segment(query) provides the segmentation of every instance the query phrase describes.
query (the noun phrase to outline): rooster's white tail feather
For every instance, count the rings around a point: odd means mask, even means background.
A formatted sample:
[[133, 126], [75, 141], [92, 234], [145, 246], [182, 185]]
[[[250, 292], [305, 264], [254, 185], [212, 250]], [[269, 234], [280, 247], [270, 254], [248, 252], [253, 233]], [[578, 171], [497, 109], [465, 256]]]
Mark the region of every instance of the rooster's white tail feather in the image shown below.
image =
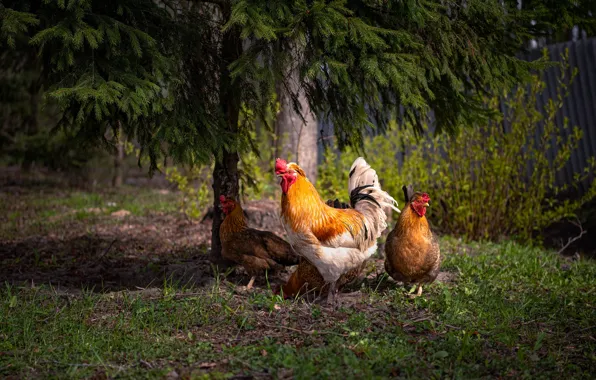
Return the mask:
[[364, 186], [368, 186], [361, 190], [362, 193], [370, 195], [382, 207], [389, 207], [398, 212], [402, 212], [397, 208], [398, 204], [397, 201], [386, 192], [381, 189], [377, 173], [362, 157], [358, 157], [351, 166], [349, 174], [348, 187], [348, 192], [351, 198], [354, 189]]

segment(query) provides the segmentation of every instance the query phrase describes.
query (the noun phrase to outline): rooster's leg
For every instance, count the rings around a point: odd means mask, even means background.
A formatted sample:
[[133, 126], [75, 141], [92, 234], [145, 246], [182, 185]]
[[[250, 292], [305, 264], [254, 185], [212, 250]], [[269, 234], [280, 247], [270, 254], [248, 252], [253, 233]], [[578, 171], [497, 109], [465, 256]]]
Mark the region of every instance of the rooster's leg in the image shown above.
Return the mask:
[[251, 289], [253, 286], [256, 276], [252, 276], [249, 282], [246, 287], [247, 290]]
[[334, 281], [330, 283], [329, 282], [329, 287], [327, 301], [327, 305], [330, 306], [334, 306], [335, 302], [336, 284], [336, 282]]

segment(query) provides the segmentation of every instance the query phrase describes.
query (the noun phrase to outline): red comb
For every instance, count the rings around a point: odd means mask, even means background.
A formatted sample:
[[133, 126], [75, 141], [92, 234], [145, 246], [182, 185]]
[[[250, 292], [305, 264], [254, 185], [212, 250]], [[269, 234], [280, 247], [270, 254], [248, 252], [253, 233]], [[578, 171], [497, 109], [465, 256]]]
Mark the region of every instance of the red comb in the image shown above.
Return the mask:
[[226, 198], [224, 195], [220, 195], [219, 199], [220, 201], [221, 202], [225, 202]]
[[286, 171], [287, 169], [287, 163], [285, 160], [278, 158], [277, 157], [275, 164], [275, 171], [277, 172], [282, 171]]

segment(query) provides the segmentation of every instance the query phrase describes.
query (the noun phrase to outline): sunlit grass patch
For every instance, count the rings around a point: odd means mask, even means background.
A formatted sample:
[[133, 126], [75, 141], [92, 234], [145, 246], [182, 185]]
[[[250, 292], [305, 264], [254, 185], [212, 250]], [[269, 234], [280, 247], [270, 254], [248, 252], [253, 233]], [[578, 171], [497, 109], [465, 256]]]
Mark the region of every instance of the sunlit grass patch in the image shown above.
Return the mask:
[[335, 311], [302, 300], [285, 301], [265, 288], [246, 293], [220, 277], [201, 289], [166, 281], [159, 288], [103, 294], [85, 291], [75, 297], [45, 286], [33, 288], [4, 285], [0, 295], [0, 375], [37, 375], [42, 377], [63, 374], [73, 377], [86, 377], [103, 371], [106, 375], [159, 377], [174, 370], [180, 375], [197, 377], [207, 374], [223, 377], [240, 374], [269, 377], [383, 377], [400, 376], [412, 378], [445, 377], [586, 377], [596, 362], [595, 324], [596, 320], [595, 290], [596, 265], [589, 261], [567, 261], [550, 252], [511, 243], [474, 245], [474, 254], [460, 254], [452, 239], [443, 239], [446, 257], [443, 269], [454, 274], [451, 281], [426, 287], [422, 297], [410, 300], [406, 290], [385, 279], [375, 278], [362, 284], [360, 298], [349, 302]]

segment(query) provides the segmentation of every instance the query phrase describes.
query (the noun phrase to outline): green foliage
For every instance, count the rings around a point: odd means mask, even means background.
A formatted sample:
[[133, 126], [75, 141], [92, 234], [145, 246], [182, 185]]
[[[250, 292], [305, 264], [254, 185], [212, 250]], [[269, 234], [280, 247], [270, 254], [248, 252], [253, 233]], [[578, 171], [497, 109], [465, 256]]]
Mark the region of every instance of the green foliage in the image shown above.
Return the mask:
[[[275, 138], [274, 134], [266, 124], [256, 128], [254, 123], [258, 123], [252, 111], [243, 106], [238, 128], [239, 132], [238, 137], [240, 143], [238, 148], [241, 155], [238, 169], [240, 176], [240, 196], [246, 199], [259, 199], [272, 196], [278, 190], [278, 186], [274, 183], [274, 174], [270, 169], [275, 149], [271, 143]], [[182, 213], [192, 220], [202, 218], [212, 197], [211, 185], [212, 177], [210, 172], [213, 168], [209, 166], [180, 167], [174, 166], [165, 170], [167, 180], [175, 184], [180, 192], [179, 205]], [[270, 126], [273, 121], [272, 113], [266, 114], [266, 119]], [[133, 151], [139, 156], [140, 152], [129, 143], [128, 150]], [[255, 130], [259, 131], [258, 136]], [[158, 165], [158, 170], [162, 167]]]
[[[514, 54], [521, 45], [521, 39], [527, 32], [517, 21], [518, 13], [498, 1], [469, 1], [464, 8], [454, 2], [419, 1], [413, 2], [390, 1], [357, 3], [344, 1], [313, 1], [311, 7], [302, 2], [285, 3], [245, 0], [235, 3], [226, 28], [241, 27], [242, 35], [256, 40], [243, 56], [232, 65], [232, 77], [247, 78], [246, 100], [254, 110], [262, 100], [259, 96], [263, 87], [269, 88], [277, 81], [283, 81], [291, 89], [287, 73], [290, 68], [299, 72], [300, 84], [306, 91], [311, 109], [333, 123], [340, 147], [360, 144], [363, 131], [372, 127], [373, 120], [382, 131], [402, 106], [405, 119], [420, 130], [425, 118], [420, 116], [433, 109], [441, 127], [452, 131], [456, 126], [488, 115], [479, 96], [489, 89], [511, 87], [519, 78], [527, 76], [529, 67], [538, 67], [539, 63], [530, 64], [516, 59]], [[294, 107], [299, 107], [294, 93]]]
[[[218, 115], [205, 111], [211, 91], [200, 91], [201, 97], [191, 95], [188, 91], [188, 79], [184, 76], [191, 67], [181, 65], [182, 43], [190, 40], [187, 30], [176, 26], [167, 10], [151, 0], [127, 0], [108, 2], [91, 0], [79, 1], [48, 0], [43, 2], [21, 1], [3, 2], [1, 31], [3, 39], [13, 47], [16, 54], [26, 54], [33, 49], [43, 74], [38, 81], [45, 86], [44, 99], [60, 107], [61, 115], [58, 125], [70, 139], [114, 149], [115, 141], [104, 138], [120, 124], [125, 134], [140, 143], [142, 156], [149, 158], [150, 171], [157, 169], [157, 160], [167, 154], [180, 161], [191, 164], [208, 163], [214, 151], [223, 144], [229, 143], [229, 136], [217, 136]], [[201, 34], [205, 30], [198, 23], [193, 33]]]
[[[32, 52], [39, 58], [46, 100], [54, 101], [61, 109], [60, 124], [69, 138], [113, 148], [116, 142], [105, 138], [106, 132], [121, 124], [125, 134], [140, 143], [142, 156], [149, 158], [150, 170], [156, 170], [158, 161], [168, 155], [185, 164], [200, 165], [221, 157], [224, 151], [248, 153], [254, 142], [250, 130], [235, 130], [242, 104], [254, 113], [254, 119], [265, 120], [270, 110], [277, 83], [290, 89], [293, 106], [298, 109], [297, 93], [303, 89], [313, 112], [334, 123], [339, 146], [360, 146], [364, 131], [376, 125], [383, 130], [402, 107], [404, 119], [421, 132], [427, 112], [432, 109], [441, 127], [450, 130], [491, 114], [480, 95], [511, 87], [521, 78], [527, 77], [530, 69], [543, 66], [541, 62], [527, 63], [514, 56], [528, 39], [577, 23], [587, 29], [595, 24], [579, 12], [592, 10], [587, 2], [557, 2], [556, 10], [565, 17], [559, 21], [546, 12], [555, 5], [537, 0], [518, 11], [516, 2], [485, 0], [436, 2], [431, 0], [371, 2], [325, 1], [266, 2], [261, 0], [226, 1], [182, 7], [176, 2], [158, 3], [152, 0], [121, 0], [117, 1], [15, 0], [2, 2], [0, 39], [20, 55]], [[289, 83], [290, 71], [298, 73], [299, 83]]]
[[[273, 149], [271, 145], [272, 133], [264, 130], [259, 138], [252, 132], [250, 138], [256, 142], [254, 150], [242, 155], [239, 165], [240, 179], [240, 196], [245, 199], [261, 199], [265, 197], [271, 198], [279, 191], [274, 175], [270, 168], [273, 155]], [[207, 166], [197, 166], [189, 168], [174, 166], [165, 169], [166, 179], [177, 186], [180, 193], [178, 197], [178, 204], [181, 212], [190, 220], [194, 220], [202, 218], [211, 201], [212, 195], [211, 185], [212, 179], [210, 171], [213, 167]]]
[[[555, 186], [555, 176], [569, 161], [571, 153], [576, 149], [582, 137], [581, 129], [570, 127], [566, 119], [563, 127], [569, 134], [565, 138], [555, 122], [575, 74], [567, 77], [568, 65], [563, 65], [560, 72], [559, 87], [549, 90], [557, 95], [548, 102], [543, 110], [536, 106], [538, 97], [545, 89], [545, 84], [536, 76], [526, 86], [519, 86], [514, 93], [504, 95], [502, 99], [506, 106], [504, 115], [484, 124], [465, 129], [453, 136], [440, 135], [421, 139], [411, 130], [395, 125], [388, 133], [365, 141], [365, 150], [371, 154], [366, 158], [377, 171], [385, 190], [403, 202], [402, 185], [411, 183], [417, 191], [427, 191], [434, 201], [428, 215], [433, 224], [443, 231], [470, 239], [497, 239], [503, 236], [515, 236], [523, 241], [530, 241], [536, 233], [553, 223], [574, 216], [583, 204], [596, 197], [596, 182], [592, 183], [587, 193], [581, 197], [561, 200], [561, 196], [573, 189], [596, 170], [596, 160], [591, 157], [583, 173], [578, 173], [573, 182], [562, 186]], [[318, 186], [324, 197], [346, 198], [347, 169], [357, 155], [354, 151], [342, 155], [339, 164], [334, 164], [334, 154], [328, 152], [320, 171]], [[500, 99], [491, 97], [488, 106], [499, 112]], [[400, 166], [396, 162], [400, 155], [403, 160]], [[511, 129], [504, 132], [504, 125]]]
[[8, 9], [1, 5], [0, 6], [0, 19], [2, 20], [2, 24], [0, 28], [0, 46], [5, 42], [9, 47], [14, 48], [16, 47], [16, 39], [19, 34], [26, 33], [31, 26], [36, 26], [39, 24], [39, 20], [33, 15], [29, 13], [16, 11], [12, 9]]
[[[340, 148], [350, 145], [360, 146], [364, 131], [374, 125], [383, 130], [403, 106], [403, 117], [421, 132], [427, 112], [432, 109], [441, 127], [449, 130], [490, 114], [480, 95], [511, 87], [521, 78], [527, 77], [530, 69], [543, 66], [541, 62], [527, 63], [514, 56], [528, 39], [553, 33], [576, 24], [591, 32], [596, 24], [587, 14], [595, 7], [588, 0], [568, 2], [532, 1], [518, 9], [518, 2], [497, 0], [447, 1], [438, 3], [432, 0], [369, 2], [328, 1], [290, 2], [251, 0], [198, 3], [182, 7], [178, 2], [145, 0], [121, 0], [117, 1], [15, 0], [1, 3], [0, 40], [19, 54], [27, 54], [32, 50], [39, 59], [46, 99], [56, 101], [62, 112], [60, 124], [70, 137], [113, 148], [115, 142], [104, 138], [106, 132], [120, 122], [126, 135], [138, 141], [153, 170], [165, 155], [187, 164], [206, 164], [226, 151], [244, 150], [249, 133], [235, 131], [241, 103], [254, 112], [257, 119], [265, 119], [277, 84], [290, 88], [293, 106], [298, 109], [297, 93], [303, 88], [313, 111], [334, 124]], [[298, 72], [299, 84], [289, 83], [290, 71]]]
[[6, 155], [5, 162], [8, 164], [20, 164], [43, 163], [47, 168], [59, 171], [70, 171], [71, 174], [84, 174], [83, 170], [93, 157], [99, 154], [99, 150], [95, 146], [83, 145], [72, 140], [63, 132], [52, 133], [46, 127], [34, 134], [17, 133], [13, 138], [10, 148], [3, 153]]
[[243, 141], [240, 145], [240, 151], [241, 153], [239, 166], [240, 180], [240, 192], [241, 196], [251, 199], [258, 199], [264, 197], [270, 197], [277, 193], [279, 189], [276, 183], [276, 178], [272, 169], [272, 163], [275, 159], [275, 142], [277, 138], [271, 127], [274, 125], [276, 112], [279, 107], [275, 94], [273, 94], [269, 104], [271, 105], [265, 109], [265, 113], [259, 118], [256, 117], [255, 113], [244, 105], [241, 108], [241, 117], [239, 123], [239, 131]]
[[[319, 193], [323, 199], [338, 199], [347, 202], [349, 195], [347, 192], [348, 174], [349, 169], [353, 161], [358, 155], [349, 148], [345, 153], [338, 155], [327, 147], [323, 157], [323, 161], [319, 166], [316, 186]], [[379, 169], [376, 166], [375, 168], [380, 175]]]
[[179, 201], [180, 211], [190, 220], [195, 220], [203, 217], [212, 199], [212, 193], [208, 185], [210, 182], [210, 173], [211, 169], [209, 166], [200, 168], [196, 167], [188, 170], [183, 175], [177, 167], [172, 167], [165, 170], [167, 180], [176, 185], [180, 192]]

